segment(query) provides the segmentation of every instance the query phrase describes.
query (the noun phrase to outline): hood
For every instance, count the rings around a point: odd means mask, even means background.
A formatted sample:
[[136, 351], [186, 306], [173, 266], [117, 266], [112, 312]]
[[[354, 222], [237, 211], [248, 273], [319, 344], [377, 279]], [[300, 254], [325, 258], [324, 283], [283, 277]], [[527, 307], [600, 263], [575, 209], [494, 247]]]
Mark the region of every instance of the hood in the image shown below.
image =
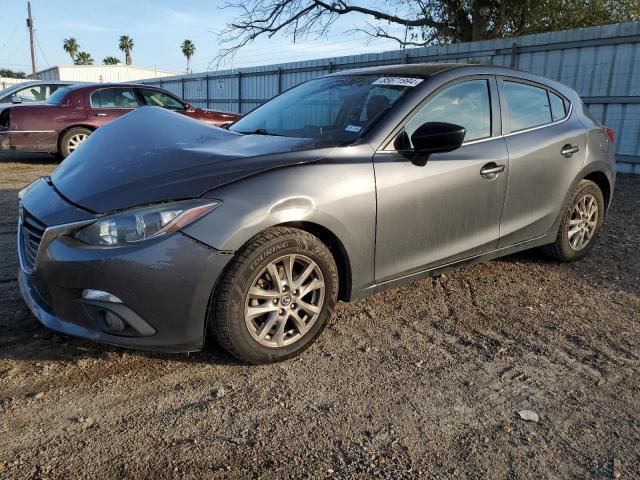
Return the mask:
[[51, 176], [52, 184], [68, 200], [85, 209], [98, 213], [104, 213], [136, 206], [174, 200], [194, 198], [222, 185], [268, 170], [317, 160], [327, 155], [331, 149], [319, 148], [315, 140], [261, 135], [245, 135], [227, 131], [158, 107], [141, 107], [102, 127], [90, 136], [81, 147], [61, 163]]

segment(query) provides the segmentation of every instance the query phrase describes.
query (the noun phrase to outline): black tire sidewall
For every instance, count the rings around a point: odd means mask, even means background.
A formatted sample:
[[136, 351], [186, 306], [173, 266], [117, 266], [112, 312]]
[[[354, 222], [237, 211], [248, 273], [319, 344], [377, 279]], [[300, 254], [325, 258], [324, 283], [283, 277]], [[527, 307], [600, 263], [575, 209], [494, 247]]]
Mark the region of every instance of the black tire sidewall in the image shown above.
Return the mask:
[[[563, 259], [569, 261], [576, 260], [585, 256], [590, 252], [596, 242], [598, 236], [604, 219], [604, 210], [605, 208], [603, 195], [599, 187], [594, 183], [587, 180], [583, 180], [578, 185], [568, 205], [561, 223], [557, 241], [557, 246]], [[595, 197], [598, 204], [598, 218], [595, 232], [587, 246], [581, 250], [575, 251], [570, 245], [568, 237], [569, 222], [574, 208], [578, 200], [587, 194], [591, 194]]]
[[[337, 269], [330, 251], [320, 240], [310, 235], [306, 236], [288, 235], [267, 242], [244, 258], [232, 278], [224, 279], [231, 282], [231, 289], [226, 302], [218, 302], [216, 309], [217, 322], [224, 322], [233, 351], [244, 360], [253, 363], [268, 363], [285, 360], [299, 354], [311, 345], [326, 327], [336, 302], [338, 283]], [[287, 254], [299, 254], [307, 256], [317, 263], [325, 280], [325, 299], [320, 315], [310, 330], [299, 340], [291, 345], [275, 348], [262, 345], [255, 340], [247, 329], [244, 316], [245, 299], [249, 288], [257, 276], [268, 263]]]
[[61, 137], [60, 141], [59, 150], [59, 154], [63, 159], [70, 155], [68, 148], [68, 143], [70, 138], [74, 135], [79, 133], [83, 133], [89, 136], [93, 133], [90, 129], [82, 127], [74, 127], [69, 130]]

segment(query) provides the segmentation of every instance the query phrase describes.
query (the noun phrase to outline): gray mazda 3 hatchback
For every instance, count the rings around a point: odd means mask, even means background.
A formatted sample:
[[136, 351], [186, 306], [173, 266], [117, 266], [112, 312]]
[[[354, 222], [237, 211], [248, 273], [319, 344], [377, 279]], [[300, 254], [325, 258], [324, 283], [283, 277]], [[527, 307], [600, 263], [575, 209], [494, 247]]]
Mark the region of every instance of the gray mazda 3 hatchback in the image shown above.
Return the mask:
[[540, 246], [553, 258], [564, 262], [579, 259], [591, 251], [612, 196], [615, 178], [613, 132], [593, 119], [576, 93], [566, 86], [538, 76], [501, 67], [415, 64], [366, 68], [325, 76], [297, 86], [257, 108], [224, 130], [156, 107], [142, 107], [99, 129], [49, 177], [41, 178], [21, 191], [18, 239], [22, 295], [36, 317], [50, 329], [107, 343], [150, 350], [191, 351], [201, 349], [210, 333], [228, 351], [247, 363], [266, 363], [285, 359], [304, 351], [325, 328], [337, 300], [352, 300], [448, 269]]

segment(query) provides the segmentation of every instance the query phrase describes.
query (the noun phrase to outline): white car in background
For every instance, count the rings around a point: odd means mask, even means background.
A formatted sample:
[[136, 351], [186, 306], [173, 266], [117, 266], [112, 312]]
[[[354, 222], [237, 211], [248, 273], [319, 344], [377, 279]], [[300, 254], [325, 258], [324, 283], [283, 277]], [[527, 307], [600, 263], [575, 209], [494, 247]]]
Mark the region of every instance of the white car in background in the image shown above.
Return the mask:
[[62, 87], [71, 85], [75, 82], [67, 81], [44, 81], [39, 80], [35, 81], [22, 82], [0, 91], [0, 104], [5, 103], [14, 104], [40, 102], [46, 101], [53, 92]]

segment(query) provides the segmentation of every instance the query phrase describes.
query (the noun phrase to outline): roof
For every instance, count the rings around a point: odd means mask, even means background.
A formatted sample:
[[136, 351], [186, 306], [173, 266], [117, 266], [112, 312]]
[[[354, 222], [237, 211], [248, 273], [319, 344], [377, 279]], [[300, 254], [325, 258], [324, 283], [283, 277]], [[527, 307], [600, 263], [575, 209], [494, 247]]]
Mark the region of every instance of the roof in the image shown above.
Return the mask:
[[154, 85], [150, 85], [141, 83], [121, 83], [99, 82], [75, 82], [67, 87], [72, 91], [84, 88], [106, 88], [117, 87], [130, 88], [135, 87], [148, 88], [152, 88], [159, 89], [160, 87]]
[[469, 67], [469, 64], [445, 63], [417, 63], [413, 64], [402, 64], [386, 65], [362, 68], [352, 69], [345, 71], [335, 73], [332, 75], [342, 75], [346, 74], [351, 75], [365, 74], [378, 75], [388, 75], [390, 74], [416, 76], [431, 76], [443, 71], [456, 68]]

